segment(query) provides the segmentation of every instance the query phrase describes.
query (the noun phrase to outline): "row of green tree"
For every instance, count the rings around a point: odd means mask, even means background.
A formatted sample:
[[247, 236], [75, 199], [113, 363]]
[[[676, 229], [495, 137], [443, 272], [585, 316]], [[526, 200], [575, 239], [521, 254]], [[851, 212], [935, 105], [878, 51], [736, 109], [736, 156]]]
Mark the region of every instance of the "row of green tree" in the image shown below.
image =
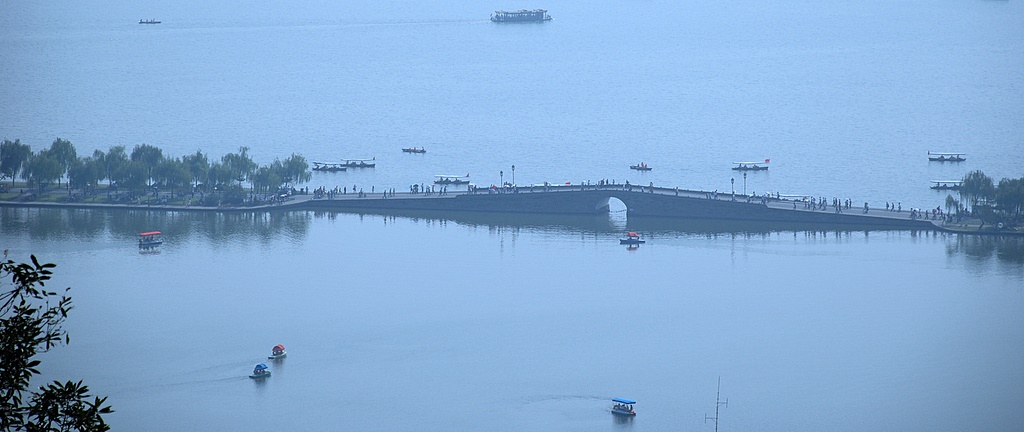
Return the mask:
[[94, 150], [91, 156], [79, 157], [74, 145], [68, 140], [57, 138], [50, 147], [36, 152], [18, 140], [4, 140], [0, 145], [0, 179], [10, 178], [12, 183], [19, 177], [41, 191], [56, 182], [59, 188], [62, 184], [70, 190], [76, 189], [91, 193], [104, 181], [117, 188], [132, 191], [140, 191], [156, 186], [161, 189], [179, 192], [185, 190], [199, 190], [206, 193], [232, 186], [239, 186], [248, 181], [256, 193], [276, 192], [282, 185], [307, 183], [312, 176], [304, 156], [293, 154], [283, 161], [276, 159], [269, 165], [260, 166], [251, 159], [248, 147], [241, 147], [237, 153], [229, 153], [221, 157], [219, 161], [212, 161], [201, 151], [182, 157], [166, 157], [160, 148], [146, 144], [136, 145], [129, 154], [125, 146], [113, 146], [106, 152]]
[[970, 205], [972, 210], [976, 213], [987, 213], [991, 211], [993, 216], [1004, 221], [1015, 223], [1020, 221], [1021, 211], [1024, 206], [1024, 177], [1018, 179], [1004, 178], [996, 184], [993, 179], [978, 169], [969, 173], [963, 177], [959, 193], [961, 198], [960, 203], [964, 205]]

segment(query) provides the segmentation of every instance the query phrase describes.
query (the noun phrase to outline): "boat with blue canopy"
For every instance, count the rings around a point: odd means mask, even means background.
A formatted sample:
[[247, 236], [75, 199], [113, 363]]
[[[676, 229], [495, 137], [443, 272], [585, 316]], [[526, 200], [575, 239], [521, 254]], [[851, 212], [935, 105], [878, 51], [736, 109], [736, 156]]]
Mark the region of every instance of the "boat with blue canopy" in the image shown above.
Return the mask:
[[252, 373], [248, 377], [255, 379], [261, 379], [266, 378], [271, 376], [271, 372], [266, 364], [261, 363], [256, 365]]
[[615, 398], [611, 401], [616, 402], [612, 409], [612, 413], [617, 415], [630, 416], [635, 416], [636, 414], [632, 406], [637, 402], [629, 399], [619, 398]]

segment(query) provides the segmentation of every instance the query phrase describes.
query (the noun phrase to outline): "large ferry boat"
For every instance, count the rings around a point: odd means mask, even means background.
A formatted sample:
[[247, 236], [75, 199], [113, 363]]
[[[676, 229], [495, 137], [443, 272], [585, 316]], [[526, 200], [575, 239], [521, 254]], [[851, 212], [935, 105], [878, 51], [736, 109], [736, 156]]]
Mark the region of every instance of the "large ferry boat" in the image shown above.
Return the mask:
[[492, 22], [541, 22], [548, 21], [552, 19], [547, 13], [547, 10], [540, 9], [532, 10], [527, 10], [514, 11], [495, 11], [490, 18]]

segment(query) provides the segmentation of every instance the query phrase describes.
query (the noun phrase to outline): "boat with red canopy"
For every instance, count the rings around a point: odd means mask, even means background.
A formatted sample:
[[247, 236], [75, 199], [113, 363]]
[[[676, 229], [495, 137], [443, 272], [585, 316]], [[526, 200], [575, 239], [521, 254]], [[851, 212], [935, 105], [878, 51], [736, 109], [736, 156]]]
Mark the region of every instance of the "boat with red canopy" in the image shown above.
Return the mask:
[[151, 231], [139, 233], [139, 247], [145, 248], [150, 247], [154, 247], [162, 244], [162, 232], [158, 231]]
[[625, 239], [620, 239], [620, 244], [634, 245], [643, 244], [645, 243], [645, 240], [641, 240], [639, 234], [634, 231], [629, 231]]
[[287, 351], [286, 353], [285, 348], [282, 344], [278, 344], [272, 348], [272, 355], [268, 356], [268, 359], [281, 359], [287, 356]]

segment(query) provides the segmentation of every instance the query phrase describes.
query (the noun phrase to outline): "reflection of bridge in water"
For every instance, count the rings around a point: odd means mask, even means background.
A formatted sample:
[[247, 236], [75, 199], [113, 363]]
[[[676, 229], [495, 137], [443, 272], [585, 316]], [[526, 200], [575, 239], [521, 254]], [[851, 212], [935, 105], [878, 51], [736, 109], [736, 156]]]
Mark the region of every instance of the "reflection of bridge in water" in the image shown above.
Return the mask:
[[335, 194], [330, 198], [313, 199], [303, 195], [278, 208], [315, 209], [355, 212], [383, 213], [412, 211], [513, 213], [590, 215], [608, 212], [613, 200], [619, 200], [625, 205], [628, 216], [770, 222], [800, 225], [809, 224], [839, 225], [879, 229], [936, 229], [940, 226], [931, 220], [911, 219], [909, 211], [895, 212], [871, 207], [866, 213], [862, 205], [836, 212], [832, 205], [823, 210], [805, 209], [804, 201], [770, 197], [755, 197], [671, 188], [629, 185], [549, 185], [528, 187], [451, 192], [447, 194], [398, 193], [386, 196], [381, 193], [365, 194], [364, 198], [354, 194]]

